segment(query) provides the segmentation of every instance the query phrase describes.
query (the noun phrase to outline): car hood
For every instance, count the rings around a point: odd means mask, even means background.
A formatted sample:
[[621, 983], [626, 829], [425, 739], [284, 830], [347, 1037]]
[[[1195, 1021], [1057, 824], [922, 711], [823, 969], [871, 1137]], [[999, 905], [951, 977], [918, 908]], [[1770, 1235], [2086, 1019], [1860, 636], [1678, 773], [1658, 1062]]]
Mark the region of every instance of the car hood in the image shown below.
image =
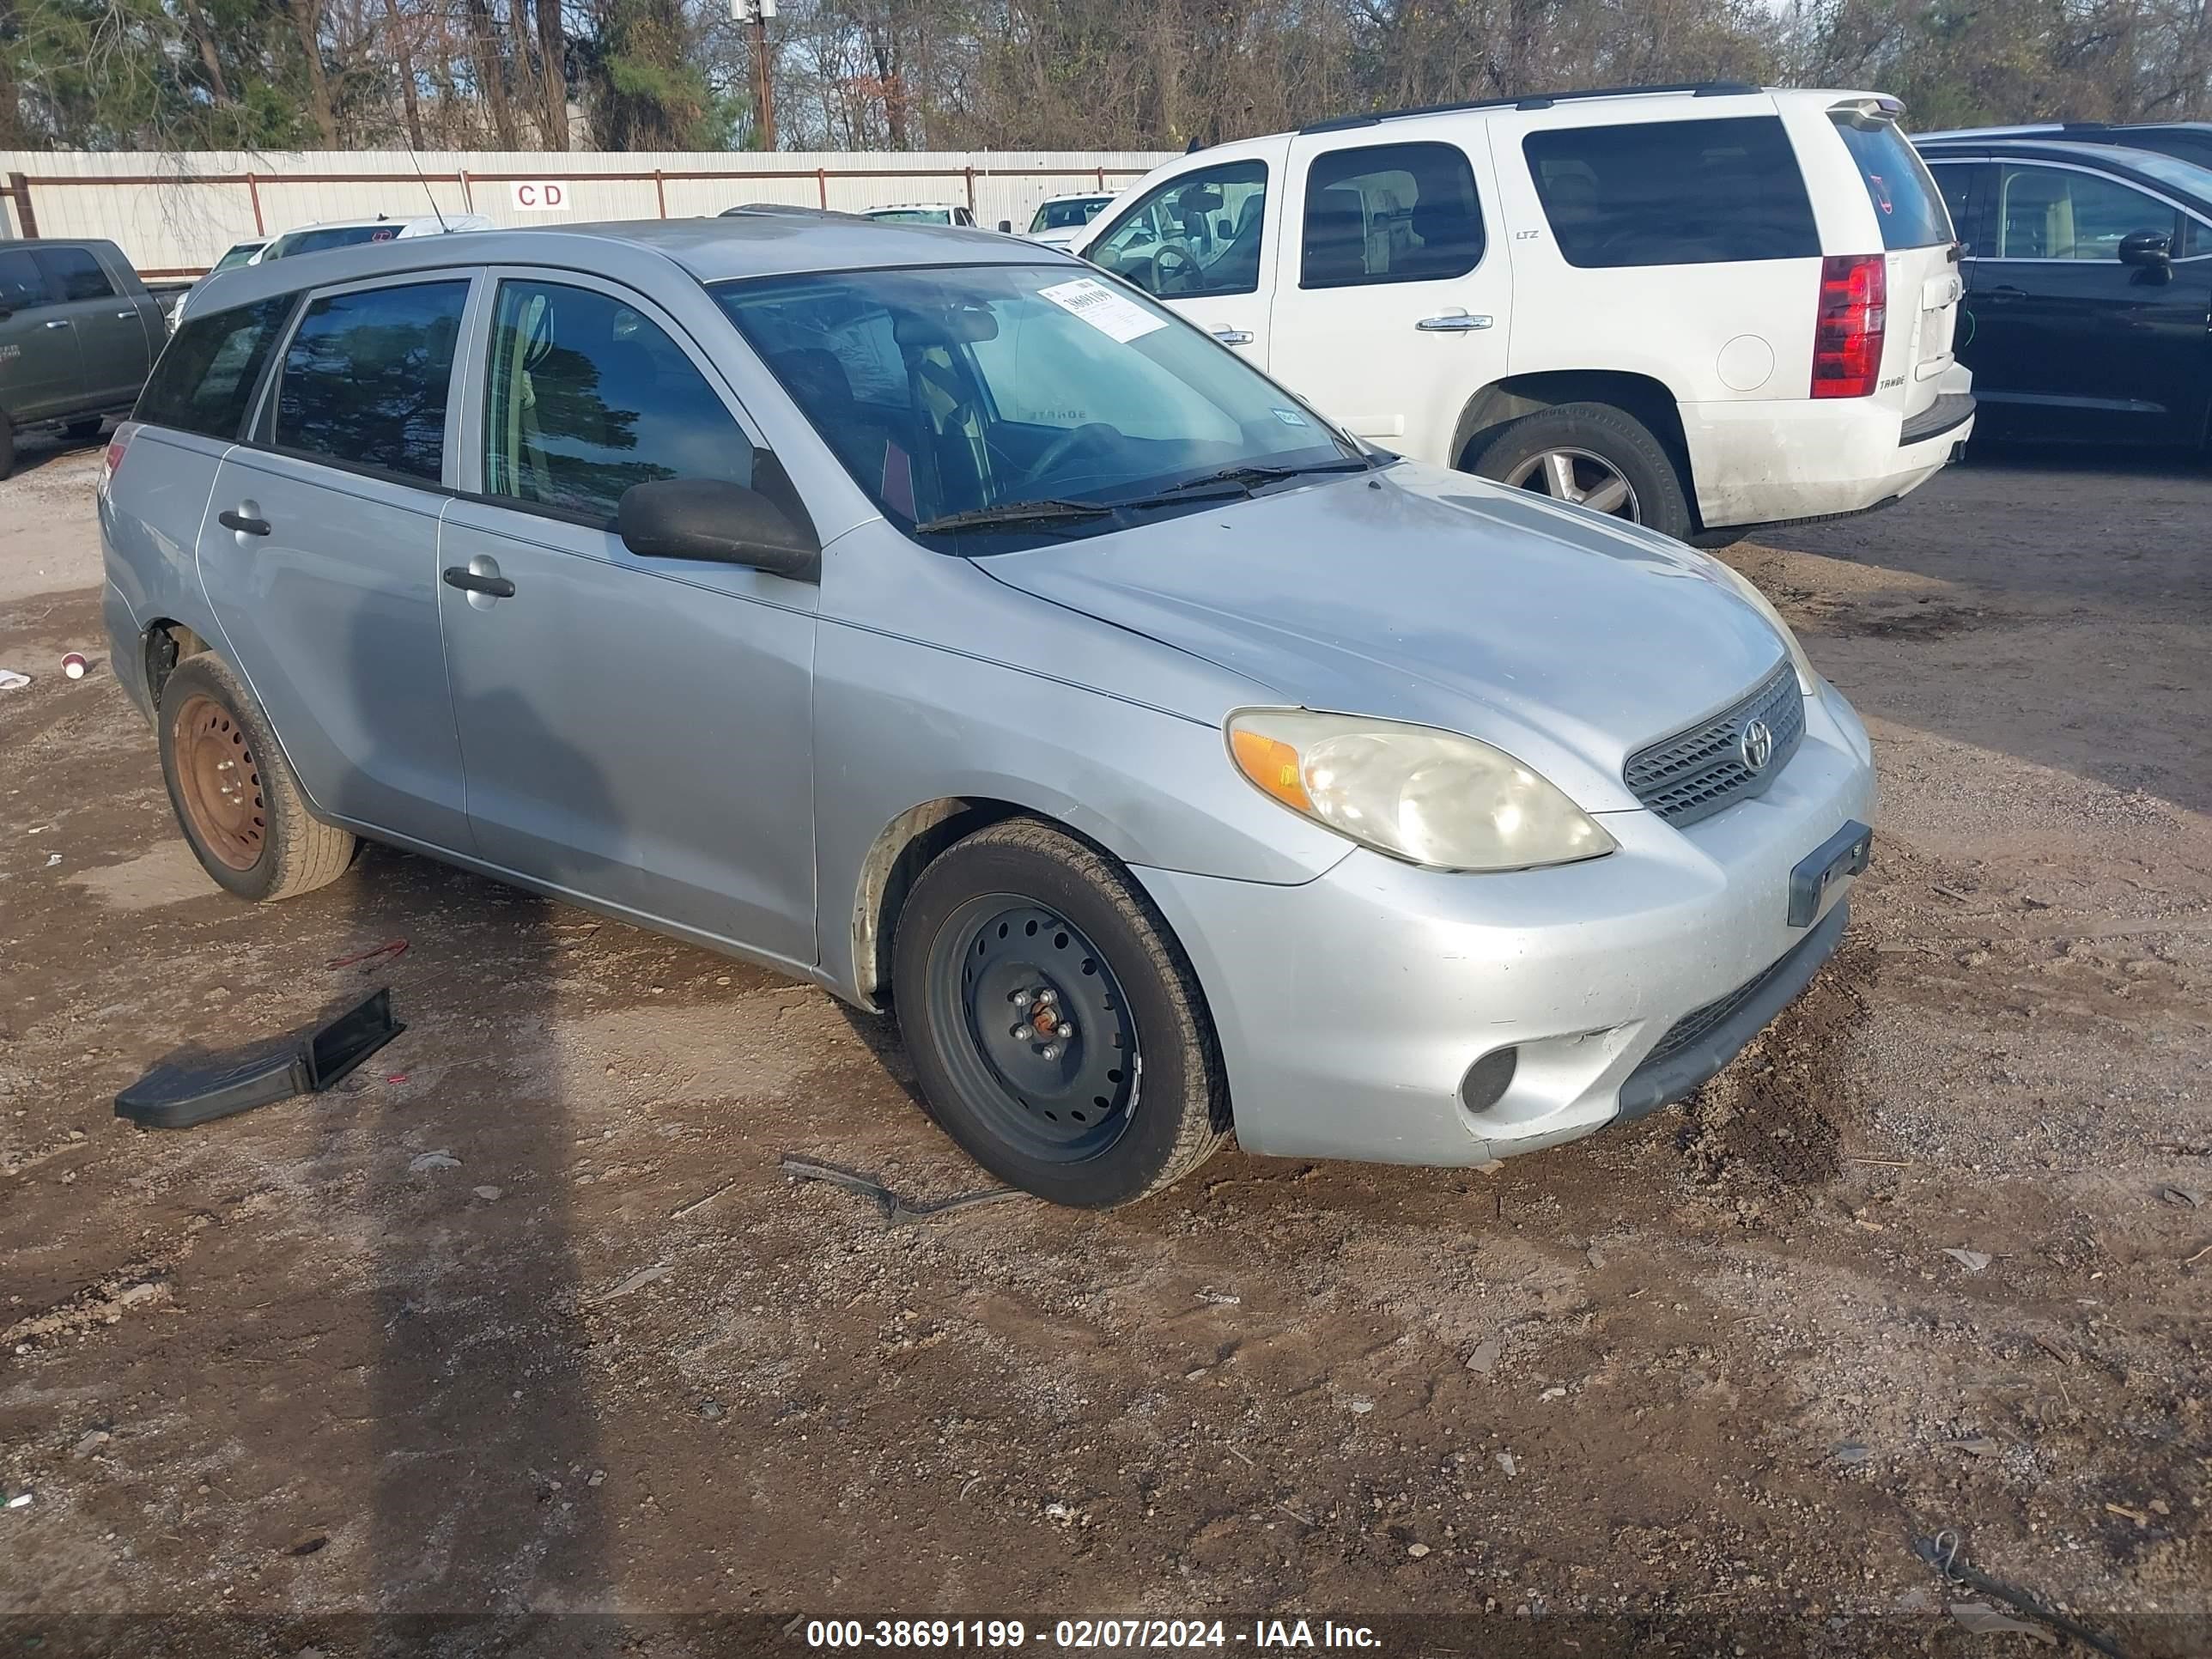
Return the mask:
[[[1545, 774], [1589, 811], [1635, 809], [1620, 775], [1628, 753], [1714, 713], [1746, 693], [1786, 655], [1784, 641], [1703, 555], [1651, 532], [1455, 472], [1401, 462], [1382, 471], [1274, 492], [1162, 522], [977, 562], [993, 576], [1029, 593], [1168, 644], [1268, 689], [1285, 703], [1438, 726], [1488, 741]], [[1227, 710], [1184, 711], [1212, 720]]]

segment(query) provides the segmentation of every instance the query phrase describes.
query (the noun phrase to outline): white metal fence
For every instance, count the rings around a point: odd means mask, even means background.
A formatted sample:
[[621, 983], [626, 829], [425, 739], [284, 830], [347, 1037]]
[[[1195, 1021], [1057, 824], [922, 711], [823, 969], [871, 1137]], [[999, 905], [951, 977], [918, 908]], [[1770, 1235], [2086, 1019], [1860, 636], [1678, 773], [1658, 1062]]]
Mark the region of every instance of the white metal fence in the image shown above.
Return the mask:
[[[665, 153], [662, 154], [402, 152], [0, 152], [0, 236], [103, 237], [117, 242], [146, 276], [198, 276], [231, 245], [313, 222], [388, 214], [396, 218], [472, 210], [504, 225], [708, 216], [743, 202], [765, 201], [852, 210], [923, 200], [967, 205], [986, 228], [1008, 219], [1020, 230], [1046, 196], [1123, 187], [1169, 156], [1141, 152]], [[559, 185], [564, 206], [552, 211], [520, 207], [518, 185]]]

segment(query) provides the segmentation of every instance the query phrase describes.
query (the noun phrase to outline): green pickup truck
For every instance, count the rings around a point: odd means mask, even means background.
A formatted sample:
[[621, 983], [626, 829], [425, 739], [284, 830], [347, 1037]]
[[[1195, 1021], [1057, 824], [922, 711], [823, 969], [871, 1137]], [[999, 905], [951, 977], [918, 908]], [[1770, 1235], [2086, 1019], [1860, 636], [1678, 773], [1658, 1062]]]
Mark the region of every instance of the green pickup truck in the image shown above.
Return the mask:
[[27, 428], [60, 428], [80, 440], [96, 434], [104, 418], [129, 412], [167, 337], [163, 313], [118, 248], [109, 240], [35, 240], [0, 241], [0, 479], [13, 469], [15, 435]]

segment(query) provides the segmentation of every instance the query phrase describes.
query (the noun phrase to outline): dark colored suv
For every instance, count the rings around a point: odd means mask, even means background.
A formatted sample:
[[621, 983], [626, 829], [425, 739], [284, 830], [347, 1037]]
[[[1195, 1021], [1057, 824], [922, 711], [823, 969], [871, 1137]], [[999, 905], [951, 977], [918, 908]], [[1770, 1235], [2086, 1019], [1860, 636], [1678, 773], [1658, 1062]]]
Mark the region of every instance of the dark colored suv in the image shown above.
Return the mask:
[[15, 434], [28, 428], [58, 427], [81, 439], [95, 434], [103, 418], [129, 413], [168, 333], [161, 310], [117, 246], [106, 240], [29, 240], [0, 242], [0, 478], [12, 469]]
[[1985, 437], [2203, 447], [2212, 405], [2212, 173], [2163, 154], [2071, 140], [1960, 135], [1914, 141], [1944, 194], [1968, 254], [1960, 264], [1968, 285], [1954, 348], [1973, 375]]

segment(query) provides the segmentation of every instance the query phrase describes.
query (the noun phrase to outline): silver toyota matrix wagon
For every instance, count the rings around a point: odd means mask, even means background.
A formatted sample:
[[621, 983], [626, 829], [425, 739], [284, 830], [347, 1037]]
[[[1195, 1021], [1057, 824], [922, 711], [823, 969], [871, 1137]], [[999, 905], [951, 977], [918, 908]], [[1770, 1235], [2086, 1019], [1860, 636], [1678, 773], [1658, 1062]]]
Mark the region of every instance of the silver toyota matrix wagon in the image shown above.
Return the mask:
[[971, 1155], [1008, 1182], [1073, 1206], [1134, 1200], [1188, 1173], [1231, 1132], [1255, 1152], [1462, 1165], [1553, 1145], [1684, 1097], [1776, 1015], [1834, 951], [1870, 846], [1874, 783], [1864, 730], [1757, 591], [1713, 559], [1618, 520], [1370, 449], [1145, 295], [1066, 255], [991, 234], [744, 212], [727, 218], [402, 240], [227, 272], [210, 280], [111, 448], [100, 492], [114, 668], [155, 725], [168, 790], [194, 853], [231, 893], [275, 900], [334, 881], [364, 837], [415, 850], [805, 977], [863, 1008], [895, 1008], [932, 1113]]

